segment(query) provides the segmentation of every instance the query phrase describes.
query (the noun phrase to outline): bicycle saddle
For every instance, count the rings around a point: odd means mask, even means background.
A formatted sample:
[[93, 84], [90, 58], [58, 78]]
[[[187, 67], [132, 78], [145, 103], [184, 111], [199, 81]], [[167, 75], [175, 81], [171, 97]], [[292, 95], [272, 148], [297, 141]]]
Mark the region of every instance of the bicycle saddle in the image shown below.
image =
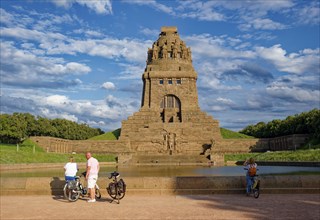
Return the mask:
[[111, 173], [110, 172], [110, 177], [108, 178], [116, 177], [117, 178], [121, 175], [117, 172], [115, 171]]

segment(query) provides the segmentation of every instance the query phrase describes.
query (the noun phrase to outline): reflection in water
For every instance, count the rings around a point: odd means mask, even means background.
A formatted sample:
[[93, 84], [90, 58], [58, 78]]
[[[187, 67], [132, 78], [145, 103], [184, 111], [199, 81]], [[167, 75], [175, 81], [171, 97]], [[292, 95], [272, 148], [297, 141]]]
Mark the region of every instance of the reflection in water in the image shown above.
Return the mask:
[[[101, 177], [106, 177], [111, 172], [116, 171], [120, 172], [121, 176], [130, 177], [158, 177], [189, 176], [240, 176], [245, 175], [245, 171], [243, 170], [243, 166], [225, 166], [221, 167], [213, 166], [191, 166], [161, 165], [153, 166], [102, 166], [99, 175]], [[33, 169], [19, 170], [1, 171], [1, 177], [50, 177], [54, 176], [59, 177], [64, 177], [64, 172], [63, 168], [59, 169], [55, 168], [40, 168], [35, 170]], [[317, 172], [320, 176], [320, 167], [306, 167], [284, 166], [259, 166], [258, 174], [262, 175], [269, 174], [282, 174], [300, 172]], [[78, 173], [79, 174], [85, 170], [81, 168]]]

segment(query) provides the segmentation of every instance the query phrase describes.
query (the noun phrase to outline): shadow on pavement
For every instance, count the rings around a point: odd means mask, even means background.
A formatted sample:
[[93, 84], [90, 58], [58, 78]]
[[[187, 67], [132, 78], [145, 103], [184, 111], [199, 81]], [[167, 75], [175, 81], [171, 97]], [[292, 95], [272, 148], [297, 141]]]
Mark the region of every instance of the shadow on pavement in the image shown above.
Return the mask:
[[63, 188], [65, 183], [65, 179], [61, 180], [60, 177], [53, 177], [51, 182], [50, 183], [51, 195], [52, 195], [54, 199], [60, 199], [62, 195], [63, 198]]
[[271, 218], [280, 219], [319, 219], [320, 215], [319, 204], [320, 206], [320, 199], [319, 195], [311, 194], [302, 195], [300, 194], [271, 194], [261, 195], [257, 200], [253, 196], [237, 195], [216, 194], [218, 195], [201, 195], [197, 196], [193, 195], [189, 195], [183, 196], [193, 200], [202, 201], [205, 208], [216, 209], [220, 209], [224, 212], [238, 212], [244, 214], [249, 218], [258, 219], [267, 219]]

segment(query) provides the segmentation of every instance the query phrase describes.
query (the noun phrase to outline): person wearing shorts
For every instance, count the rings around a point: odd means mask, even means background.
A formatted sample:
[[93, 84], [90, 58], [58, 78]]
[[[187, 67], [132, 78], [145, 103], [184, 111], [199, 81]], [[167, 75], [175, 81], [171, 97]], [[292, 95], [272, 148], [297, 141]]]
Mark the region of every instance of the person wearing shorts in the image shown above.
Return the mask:
[[97, 159], [93, 157], [92, 156], [90, 152], [87, 152], [86, 155], [87, 161], [86, 176], [87, 184], [89, 191], [90, 197], [88, 201], [89, 202], [95, 202], [95, 186], [98, 179], [98, 175], [100, 167], [99, 168], [99, 163]]

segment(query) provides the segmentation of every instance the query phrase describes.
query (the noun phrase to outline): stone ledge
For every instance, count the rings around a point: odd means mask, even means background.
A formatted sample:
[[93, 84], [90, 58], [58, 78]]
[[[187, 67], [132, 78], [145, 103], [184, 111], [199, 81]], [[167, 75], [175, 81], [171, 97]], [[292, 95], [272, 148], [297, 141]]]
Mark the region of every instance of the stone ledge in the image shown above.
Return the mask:
[[[205, 176], [203, 177], [123, 177], [127, 185], [127, 194], [134, 194], [161, 195], [172, 194], [183, 195], [188, 194], [192, 195], [199, 194], [226, 194], [243, 193], [245, 188], [245, 176], [219, 177]], [[65, 182], [62, 177], [40, 177], [36, 178], [30, 177], [28, 178], [24, 177], [20, 178], [15, 177], [11, 178], [0, 178], [1, 182], [1, 195], [62, 195], [62, 190]], [[320, 180], [319, 175], [307, 175], [303, 176], [299, 175], [295, 175], [291, 176], [264, 176], [260, 177], [261, 181], [261, 193], [320, 193]], [[100, 178], [98, 181], [102, 194], [106, 195], [106, 187], [109, 182], [106, 178]]]

